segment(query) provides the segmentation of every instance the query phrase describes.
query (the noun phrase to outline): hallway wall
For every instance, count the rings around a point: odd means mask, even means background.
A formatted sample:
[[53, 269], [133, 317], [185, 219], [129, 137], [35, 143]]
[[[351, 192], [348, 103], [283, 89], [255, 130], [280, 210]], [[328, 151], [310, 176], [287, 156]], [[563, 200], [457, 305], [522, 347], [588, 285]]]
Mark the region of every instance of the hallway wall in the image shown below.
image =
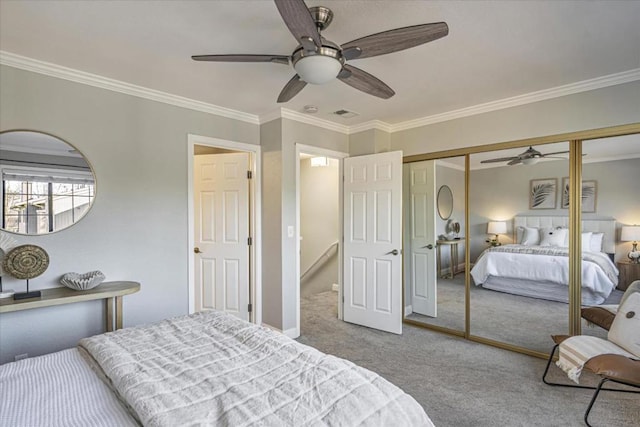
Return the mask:
[[[300, 160], [300, 226], [301, 230], [300, 255], [300, 271], [301, 275], [334, 243], [338, 240], [340, 235], [339, 224], [339, 161], [335, 159], [328, 159], [328, 165], [323, 167], [311, 167], [310, 158]], [[319, 269], [309, 274], [301, 284], [301, 296], [306, 296], [311, 294], [331, 290], [332, 283], [338, 283], [338, 251], [334, 249], [319, 265]]]

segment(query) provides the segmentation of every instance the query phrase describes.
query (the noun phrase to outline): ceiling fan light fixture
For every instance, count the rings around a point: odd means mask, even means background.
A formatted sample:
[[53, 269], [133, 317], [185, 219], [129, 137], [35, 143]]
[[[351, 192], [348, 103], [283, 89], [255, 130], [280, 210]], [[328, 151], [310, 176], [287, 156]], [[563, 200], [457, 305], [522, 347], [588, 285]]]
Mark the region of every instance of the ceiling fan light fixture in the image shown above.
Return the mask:
[[539, 159], [539, 157], [532, 157], [528, 158], [522, 159], [522, 163], [525, 165], [530, 165], [538, 163]]
[[336, 78], [342, 68], [342, 63], [337, 59], [329, 56], [319, 55], [315, 55], [311, 56], [306, 56], [301, 58], [295, 63], [294, 67], [301, 80], [311, 84], [324, 84]]

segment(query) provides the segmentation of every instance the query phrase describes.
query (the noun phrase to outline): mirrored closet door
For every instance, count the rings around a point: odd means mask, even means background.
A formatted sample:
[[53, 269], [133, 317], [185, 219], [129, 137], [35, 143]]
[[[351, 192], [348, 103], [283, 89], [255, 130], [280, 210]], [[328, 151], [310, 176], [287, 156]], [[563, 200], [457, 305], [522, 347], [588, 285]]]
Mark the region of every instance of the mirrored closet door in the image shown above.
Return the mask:
[[[582, 141], [581, 232], [582, 275], [581, 292], [582, 306], [600, 306], [612, 308], [617, 307], [625, 291], [634, 280], [640, 280], [640, 264], [634, 263], [633, 242], [640, 239], [640, 201], [637, 185], [640, 180], [640, 134]], [[589, 323], [582, 319], [581, 329], [583, 334], [606, 338], [607, 330]], [[566, 204], [569, 186], [568, 182], [563, 182], [563, 204]]]
[[569, 279], [569, 211], [561, 206], [560, 186], [564, 177], [569, 177], [569, 142], [557, 143], [479, 153], [470, 155], [469, 204], [470, 286], [470, 335], [482, 339], [546, 353], [552, 344], [549, 335], [554, 334], [567, 334], [569, 330]]
[[405, 320], [463, 334], [465, 329], [465, 277], [464, 273], [465, 255], [465, 156], [447, 158], [404, 164], [404, 272], [405, 294]]

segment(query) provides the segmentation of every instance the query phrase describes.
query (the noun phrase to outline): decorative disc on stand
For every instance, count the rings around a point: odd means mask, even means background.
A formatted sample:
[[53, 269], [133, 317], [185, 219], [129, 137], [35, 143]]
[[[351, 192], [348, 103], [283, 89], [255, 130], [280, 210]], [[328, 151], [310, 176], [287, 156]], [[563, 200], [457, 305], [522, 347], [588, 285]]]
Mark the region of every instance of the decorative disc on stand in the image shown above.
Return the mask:
[[0, 231], [0, 299], [11, 297], [16, 293], [11, 289], [4, 289], [2, 283], [2, 277], [7, 275], [3, 268], [1, 261], [10, 250], [18, 245], [17, 241], [11, 236], [7, 233]]
[[2, 262], [2, 266], [5, 271], [17, 279], [27, 279], [27, 291], [24, 293], [14, 293], [13, 300], [21, 299], [32, 298], [41, 296], [41, 292], [37, 291], [29, 292], [29, 279], [37, 277], [44, 273], [48, 267], [49, 263], [49, 257], [46, 251], [41, 247], [34, 245], [22, 245], [14, 248], [7, 253]]
[[39, 276], [45, 272], [49, 264], [49, 257], [46, 251], [41, 247], [34, 245], [22, 245], [14, 248], [7, 253], [3, 260], [3, 268], [12, 276], [18, 279], [31, 279]]

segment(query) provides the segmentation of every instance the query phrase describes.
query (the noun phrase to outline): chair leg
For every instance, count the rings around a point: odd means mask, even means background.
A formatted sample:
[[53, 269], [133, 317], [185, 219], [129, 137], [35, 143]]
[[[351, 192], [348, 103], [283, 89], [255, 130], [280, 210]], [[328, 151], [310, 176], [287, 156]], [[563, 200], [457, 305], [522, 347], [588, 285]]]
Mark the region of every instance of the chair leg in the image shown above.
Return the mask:
[[557, 384], [549, 383], [546, 379], [547, 375], [555, 353], [557, 348], [559, 347], [559, 344], [556, 344], [552, 349], [550, 353], [544, 373], [542, 379], [545, 384], [550, 385], [555, 385]]
[[585, 413], [584, 418], [585, 423], [588, 427], [592, 427], [590, 423], [589, 425], [588, 418], [591, 410], [605, 382], [609, 381], [608, 380], [607, 378], [603, 378], [599, 383], [593, 395], [589, 405]]

